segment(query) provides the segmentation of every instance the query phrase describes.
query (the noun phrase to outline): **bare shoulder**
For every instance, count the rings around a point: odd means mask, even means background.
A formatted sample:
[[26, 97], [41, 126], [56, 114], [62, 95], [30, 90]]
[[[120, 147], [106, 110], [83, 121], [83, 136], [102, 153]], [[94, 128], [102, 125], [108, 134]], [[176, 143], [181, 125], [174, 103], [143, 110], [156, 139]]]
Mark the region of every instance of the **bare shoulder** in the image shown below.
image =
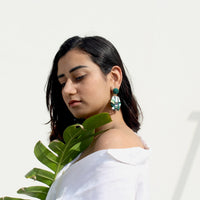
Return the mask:
[[118, 148], [124, 148], [139, 147], [144, 148], [144, 145], [139, 136], [131, 130], [129, 129], [111, 129], [98, 136], [97, 137], [95, 140], [94, 145], [94, 151], [103, 150], [101, 149]]

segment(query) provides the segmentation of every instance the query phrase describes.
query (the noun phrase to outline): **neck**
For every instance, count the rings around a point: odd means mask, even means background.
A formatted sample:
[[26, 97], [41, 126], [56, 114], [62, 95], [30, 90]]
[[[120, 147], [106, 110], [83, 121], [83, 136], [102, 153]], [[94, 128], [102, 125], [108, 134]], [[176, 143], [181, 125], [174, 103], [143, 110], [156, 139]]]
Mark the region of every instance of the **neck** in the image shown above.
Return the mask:
[[112, 113], [109, 113], [111, 117], [112, 122], [111, 120], [111, 122], [104, 125], [96, 129], [95, 132], [97, 132], [109, 129], [115, 129], [127, 126], [125, 122], [124, 121], [121, 110], [117, 111], [113, 111]]

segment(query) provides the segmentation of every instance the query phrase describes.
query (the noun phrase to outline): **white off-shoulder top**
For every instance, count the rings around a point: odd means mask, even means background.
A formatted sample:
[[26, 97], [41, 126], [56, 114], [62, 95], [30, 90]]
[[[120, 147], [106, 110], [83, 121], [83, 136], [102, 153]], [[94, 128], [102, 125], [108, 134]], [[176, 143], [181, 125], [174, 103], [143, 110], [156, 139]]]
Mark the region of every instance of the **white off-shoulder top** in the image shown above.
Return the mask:
[[80, 154], [72, 161], [65, 166], [58, 174], [48, 193], [46, 200], [149, 200], [149, 193], [148, 170], [148, 160], [150, 153], [150, 149], [146, 148], [144, 149], [140, 147], [130, 147], [132, 148], [114, 149], [106, 149], [97, 151], [79, 160]]

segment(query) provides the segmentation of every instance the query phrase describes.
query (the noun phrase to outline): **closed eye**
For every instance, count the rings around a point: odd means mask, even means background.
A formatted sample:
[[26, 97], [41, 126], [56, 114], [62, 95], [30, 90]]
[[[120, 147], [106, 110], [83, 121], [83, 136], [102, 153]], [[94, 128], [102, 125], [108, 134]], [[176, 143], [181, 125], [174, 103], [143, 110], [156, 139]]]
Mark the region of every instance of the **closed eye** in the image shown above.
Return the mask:
[[[81, 75], [83, 76], [79, 76], [75, 78], [75, 82], [76, 80], [77, 82], [82, 80], [86, 75]], [[60, 84], [63, 89], [66, 83], [65, 81], [64, 83], [62, 83]]]
[[81, 80], [86, 76], [84, 75], [80, 76], [79, 76], [75, 78], [76, 81], [80, 81]]

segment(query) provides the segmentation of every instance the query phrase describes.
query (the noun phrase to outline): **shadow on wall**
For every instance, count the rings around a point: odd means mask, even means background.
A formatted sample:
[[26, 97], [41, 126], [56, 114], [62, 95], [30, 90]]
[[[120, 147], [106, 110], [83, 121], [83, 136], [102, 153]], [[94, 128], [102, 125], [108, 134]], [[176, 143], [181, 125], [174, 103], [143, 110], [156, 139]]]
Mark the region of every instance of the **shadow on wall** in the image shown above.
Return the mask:
[[185, 161], [177, 184], [173, 195], [172, 200], [180, 200], [188, 177], [190, 171], [192, 167], [192, 164], [194, 160], [196, 152], [197, 152], [200, 141], [200, 112], [192, 112], [188, 120], [197, 121], [197, 125], [196, 129], [194, 133], [193, 139], [189, 150]]

